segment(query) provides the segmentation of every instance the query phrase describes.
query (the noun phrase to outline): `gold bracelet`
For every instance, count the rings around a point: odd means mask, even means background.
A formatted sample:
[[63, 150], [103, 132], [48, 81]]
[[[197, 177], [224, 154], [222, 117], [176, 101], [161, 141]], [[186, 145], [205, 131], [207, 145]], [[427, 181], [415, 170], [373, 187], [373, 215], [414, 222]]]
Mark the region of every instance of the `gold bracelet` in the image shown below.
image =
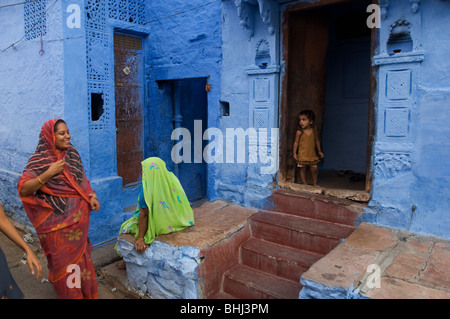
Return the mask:
[[37, 178], [40, 184], [42, 185], [46, 184], [40, 179], [39, 175]]

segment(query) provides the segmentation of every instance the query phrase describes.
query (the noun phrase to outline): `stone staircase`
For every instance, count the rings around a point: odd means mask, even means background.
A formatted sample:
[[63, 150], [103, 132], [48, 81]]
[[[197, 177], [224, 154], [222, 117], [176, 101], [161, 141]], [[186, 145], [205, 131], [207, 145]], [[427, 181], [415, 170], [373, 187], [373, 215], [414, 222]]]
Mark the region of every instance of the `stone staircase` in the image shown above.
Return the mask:
[[240, 246], [240, 262], [223, 274], [222, 290], [215, 298], [267, 299], [297, 299], [302, 286], [299, 282], [301, 275], [313, 264], [329, 252], [354, 231], [359, 214], [365, 206], [348, 200], [335, 198], [323, 195], [287, 190], [276, 190], [272, 196], [273, 208], [269, 211], [260, 211], [250, 217], [249, 224], [251, 236]]

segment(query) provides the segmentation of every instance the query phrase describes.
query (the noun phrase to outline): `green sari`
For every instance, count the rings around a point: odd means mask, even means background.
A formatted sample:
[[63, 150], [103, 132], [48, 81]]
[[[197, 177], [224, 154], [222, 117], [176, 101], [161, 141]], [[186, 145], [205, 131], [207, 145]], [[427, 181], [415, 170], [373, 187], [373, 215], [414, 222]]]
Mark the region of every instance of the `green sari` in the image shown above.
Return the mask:
[[[147, 232], [144, 237], [145, 244], [149, 244], [154, 241], [155, 237], [159, 235], [179, 231], [189, 226], [194, 225], [194, 217], [192, 209], [185, 193], [177, 177], [171, 172], [167, 170], [165, 162], [155, 156], [142, 161], [142, 189], [138, 201], [136, 210], [131, 218], [123, 223], [120, 228], [120, 233], [132, 233], [137, 240], [139, 233], [139, 219], [141, 207], [147, 206], [149, 211]], [[146, 206], [141, 197], [143, 193]]]

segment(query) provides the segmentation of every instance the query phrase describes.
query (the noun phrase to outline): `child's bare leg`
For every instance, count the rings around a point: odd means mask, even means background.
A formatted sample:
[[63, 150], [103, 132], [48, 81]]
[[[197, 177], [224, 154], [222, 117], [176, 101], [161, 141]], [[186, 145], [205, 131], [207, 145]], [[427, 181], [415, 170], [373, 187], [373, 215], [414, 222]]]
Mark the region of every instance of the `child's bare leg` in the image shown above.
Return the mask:
[[310, 166], [310, 169], [313, 180], [313, 186], [319, 186], [317, 185], [318, 173], [318, 166], [316, 165], [312, 166]]
[[306, 179], [306, 166], [303, 166], [303, 164], [300, 168], [300, 174], [302, 183], [306, 185], [307, 184]]

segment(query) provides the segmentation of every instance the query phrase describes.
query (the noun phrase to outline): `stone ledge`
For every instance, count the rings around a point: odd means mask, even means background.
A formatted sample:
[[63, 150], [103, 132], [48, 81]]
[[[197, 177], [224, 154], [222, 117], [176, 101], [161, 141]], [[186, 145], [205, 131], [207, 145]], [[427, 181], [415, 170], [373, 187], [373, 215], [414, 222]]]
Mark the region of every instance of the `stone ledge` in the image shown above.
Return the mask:
[[[338, 299], [353, 298], [388, 299], [450, 298], [450, 281], [446, 273], [450, 259], [450, 241], [430, 236], [414, 234], [406, 231], [362, 223], [348, 238], [315, 264], [306, 272], [302, 276], [300, 281], [304, 286], [300, 294], [300, 298]], [[378, 266], [378, 277], [379, 289], [375, 284], [376, 272], [367, 268], [372, 265]]]
[[134, 248], [135, 239], [133, 235], [123, 233], [119, 236], [117, 248], [126, 263], [128, 284], [141, 294], [148, 294], [151, 298], [178, 299], [194, 299], [203, 298], [204, 294], [203, 284], [205, 280], [197, 275], [204, 276], [210, 275], [208, 271], [198, 271], [208, 250], [221, 244], [245, 227], [248, 222], [248, 217], [257, 212], [256, 210], [245, 208], [222, 201], [205, 202], [202, 206], [194, 208], [195, 225], [179, 232], [158, 236], [155, 240], [143, 254], [138, 254]]

